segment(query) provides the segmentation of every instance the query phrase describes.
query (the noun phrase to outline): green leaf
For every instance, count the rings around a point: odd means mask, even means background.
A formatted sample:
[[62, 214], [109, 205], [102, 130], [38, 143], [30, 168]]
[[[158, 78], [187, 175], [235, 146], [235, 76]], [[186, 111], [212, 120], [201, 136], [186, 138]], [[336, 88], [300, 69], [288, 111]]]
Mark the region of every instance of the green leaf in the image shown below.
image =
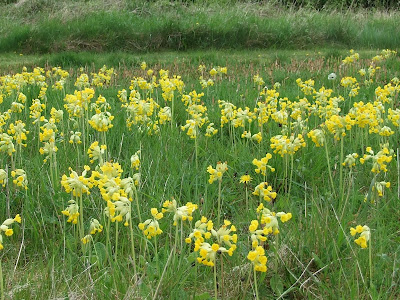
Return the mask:
[[104, 244], [100, 242], [97, 242], [94, 246], [94, 250], [96, 254], [96, 257], [100, 267], [102, 267], [106, 258], [106, 248]]
[[194, 299], [197, 300], [203, 300], [210, 299], [212, 298], [208, 292], [206, 292], [200, 295], [196, 295]]
[[270, 285], [272, 289], [277, 295], [281, 295], [283, 292], [283, 284], [279, 276], [278, 275], [274, 275], [270, 280]]

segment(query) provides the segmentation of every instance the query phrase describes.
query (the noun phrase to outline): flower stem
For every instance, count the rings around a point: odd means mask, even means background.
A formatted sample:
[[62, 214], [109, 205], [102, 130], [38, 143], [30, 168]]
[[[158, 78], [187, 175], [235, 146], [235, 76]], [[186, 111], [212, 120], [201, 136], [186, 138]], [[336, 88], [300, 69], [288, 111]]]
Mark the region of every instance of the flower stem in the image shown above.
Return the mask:
[[331, 166], [330, 168], [329, 154], [327, 144], [325, 140], [325, 148], [327, 163], [329, 176], [331, 184], [332, 192], [332, 193], [335, 197], [335, 192], [333, 180], [332, 175]]
[[294, 161], [293, 154], [291, 154], [291, 166], [290, 175], [289, 182], [288, 195], [288, 199], [290, 199], [291, 189], [292, 183], [293, 173]]
[[142, 221], [140, 211], [139, 201], [137, 189], [135, 185], [136, 184], [133, 184], [134, 188], [135, 195], [137, 208], [138, 216], [140, 224]]
[[119, 222], [117, 220], [116, 222], [116, 229], [115, 244], [115, 262], [117, 262], [117, 258], [118, 242], [118, 226]]
[[339, 177], [340, 175], [339, 187], [339, 191], [341, 195], [341, 204], [343, 201], [344, 195], [343, 178], [343, 164], [344, 146], [344, 139], [342, 136], [341, 141], [340, 158], [340, 171]]
[[160, 277], [159, 266], [158, 252], [157, 247], [157, 236], [155, 236], [155, 246], [154, 244], [155, 249], [156, 265], [158, 277], [159, 275]]
[[0, 259], [0, 286], [1, 300], [4, 300], [4, 292], [3, 279], [3, 275], [1, 261]]
[[217, 277], [216, 266], [216, 262], [215, 260], [214, 267], [214, 289], [215, 297], [214, 295], [215, 300], [219, 299], [218, 298], [217, 282]]
[[219, 180], [218, 183], [219, 183], [218, 190], [218, 214], [217, 221], [218, 227], [221, 223], [220, 217], [221, 213], [221, 182], [223, 181]]
[[370, 236], [369, 245], [369, 264], [370, 280], [370, 289], [373, 285], [373, 279], [372, 275], [373, 277], [372, 261], [372, 241]]
[[136, 278], [137, 273], [136, 268], [135, 249], [134, 242], [133, 228], [132, 225], [132, 220], [129, 221], [130, 231], [131, 246], [132, 256], [134, 272], [134, 277]]
[[256, 271], [254, 267], [253, 268], [254, 279], [255, 291], [256, 295], [256, 299], [259, 300], [258, 290], [257, 283]]

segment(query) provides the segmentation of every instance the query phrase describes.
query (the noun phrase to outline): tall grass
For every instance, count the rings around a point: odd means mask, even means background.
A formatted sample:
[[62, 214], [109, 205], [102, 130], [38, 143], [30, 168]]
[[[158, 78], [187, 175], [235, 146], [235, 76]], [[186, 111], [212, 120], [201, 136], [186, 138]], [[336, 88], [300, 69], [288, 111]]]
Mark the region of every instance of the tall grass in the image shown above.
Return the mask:
[[[49, 53], [69, 50], [110, 51], [131, 51], [140, 52], [166, 50], [213, 49], [251, 49], [258, 48], [293, 49], [330, 46], [374, 48], [397, 48], [400, 43], [400, 35], [396, 29], [400, 19], [398, 12], [376, 12], [364, 10], [350, 13], [330, 10], [317, 11], [307, 8], [281, 7], [278, 3], [258, 2], [222, 2], [221, 4], [212, 2], [147, 2], [111, 1], [108, 6], [97, 2], [69, 2], [42, 1], [35, 7], [36, 1], [28, 1], [15, 5], [3, 5], [1, 27], [0, 52]], [[95, 9], [94, 3], [98, 3], [99, 8]]]

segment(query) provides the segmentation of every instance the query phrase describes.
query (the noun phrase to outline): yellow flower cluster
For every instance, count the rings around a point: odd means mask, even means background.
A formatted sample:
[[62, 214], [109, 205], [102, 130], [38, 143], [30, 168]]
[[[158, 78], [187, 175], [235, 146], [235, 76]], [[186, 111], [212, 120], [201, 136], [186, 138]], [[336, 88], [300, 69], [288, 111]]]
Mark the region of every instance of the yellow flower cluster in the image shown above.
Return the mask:
[[350, 230], [350, 234], [353, 236], [357, 235], [355, 234], [360, 234], [359, 238], [355, 239], [355, 243], [364, 249], [367, 248], [367, 244], [370, 239], [370, 229], [368, 226], [364, 225], [365, 226], [357, 225], [356, 228], [351, 227]]
[[214, 181], [219, 180], [217, 181], [222, 181], [222, 177], [224, 173], [228, 170], [227, 162], [221, 163], [223, 162], [218, 162], [215, 169], [210, 165], [209, 167], [208, 165], [207, 171], [210, 175], [209, 182], [211, 185]]
[[18, 214], [14, 217], [16, 218], [10, 218], [5, 220], [0, 227], [0, 250], [2, 250], [4, 248], [3, 243], [3, 237], [1, 233], [4, 232], [5, 235], [8, 236], [8, 237], [13, 235], [13, 229], [8, 226], [12, 225], [14, 222], [21, 223], [21, 218], [19, 214]]
[[67, 111], [71, 119], [72, 118], [76, 117], [78, 118], [82, 117], [85, 112], [88, 111], [92, 99], [93, 99], [95, 92], [93, 89], [89, 88], [85, 88], [85, 89], [81, 91], [77, 91], [75, 90], [73, 95], [71, 94], [67, 94], [64, 99], [64, 103], [65, 101], [64, 107]]
[[80, 215], [79, 211], [79, 207], [75, 200], [69, 200], [68, 202], [69, 204], [67, 208], [65, 210], [61, 211], [62, 214], [68, 217], [68, 218], [67, 222], [71, 222], [73, 224], [77, 224], [79, 215]]
[[268, 185], [268, 183], [266, 182], [261, 182], [260, 184], [256, 186], [254, 191], [253, 194], [253, 195], [258, 196], [264, 200], [269, 202], [272, 200], [276, 198], [277, 194], [276, 192], [273, 192], [272, 186]]
[[93, 186], [93, 183], [91, 182], [91, 178], [86, 177], [87, 173], [90, 169], [90, 167], [88, 166], [84, 166], [84, 170], [81, 175], [79, 175], [71, 168], [69, 168], [70, 172], [71, 172], [69, 176], [68, 176], [64, 174], [62, 177], [61, 183], [64, 188], [68, 194], [69, 193], [72, 192], [73, 196], [78, 197], [85, 193], [90, 194], [90, 190]]
[[265, 256], [265, 251], [263, 247], [261, 246], [256, 246], [253, 250], [249, 252], [247, 258], [251, 261], [254, 266], [254, 270], [257, 271], [262, 272], [266, 272], [267, 270], [267, 266], [266, 266], [268, 258]]
[[1, 169], [0, 170], [0, 184], [4, 187], [6, 186], [8, 179], [8, 175], [6, 171], [7, 170]]
[[101, 112], [94, 115], [92, 117], [88, 122], [92, 127], [94, 129], [97, 131], [101, 132], [105, 132], [109, 129], [113, 127], [112, 121], [114, 118], [114, 116], [110, 114], [112, 113], [105, 111], [107, 112]]
[[270, 148], [274, 149], [274, 153], [277, 153], [283, 157], [286, 155], [292, 155], [298, 151], [301, 147], [305, 147], [306, 145], [302, 135], [298, 134], [297, 136], [292, 135], [289, 137], [285, 135], [279, 135], [275, 136], [270, 139], [271, 143]]
[[325, 136], [323, 131], [319, 129], [313, 129], [315, 130], [311, 130], [307, 135], [310, 139], [311, 138], [314, 143], [315, 143], [316, 147], [320, 147], [324, 145], [325, 141]]
[[366, 150], [369, 154], [364, 154], [364, 155], [360, 160], [361, 164], [363, 164], [368, 160], [372, 160], [372, 167], [371, 172], [375, 173], [386, 172], [387, 172], [387, 166], [392, 160], [394, 151], [392, 149], [388, 149], [387, 146], [383, 146], [383, 148], [376, 154], [374, 154], [374, 152], [371, 147], [367, 147]]
[[71, 134], [70, 136], [69, 143], [72, 144], [80, 144], [82, 143], [81, 138], [81, 134], [82, 136], [81, 132], [75, 132], [71, 131], [70, 134]]
[[356, 161], [356, 159], [360, 156], [356, 153], [351, 153], [353, 154], [348, 154], [345, 159], [343, 163], [341, 164], [344, 166], [346, 166], [350, 168], [351, 169], [354, 165], [355, 167]]
[[7, 153], [10, 157], [16, 151], [14, 145], [12, 136], [11, 136], [6, 133], [0, 133], [0, 152], [4, 152]]
[[344, 65], [348, 65], [353, 63], [358, 60], [359, 60], [359, 53], [356, 53], [352, 48], [350, 51], [350, 55], [345, 58], [342, 62]]
[[261, 160], [253, 159], [252, 163], [257, 167], [255, 170], [256, 173], [260, 173], [260, 171], [262, 175], [266, 176], [267, 167], [271, 172], [274, 172], [275, 170], [276, 169], [267, 164], [272, 157], [273, 156], [269, 153], [267, 153], [265, 157], [261, 158]]
[[219, 107], [221, 108], [221, 127], [222, 127], [229, 122], [233, 120], [236, 116], [237, 111], [236, 110], [236, 106], [229, 102], [222, 100], [218, 100]]
[[186, 243], [191, 243], [191, 242], [194, 237], [196, 240], [201, 239], [199, 240], [204, 241], [204, 239], [210, 239], [211, 237], [211, 232], [210, 232], [213, 227], [213, 223], [212, 220], [208, 220], [205, 216], [202, 216], [200, 220], [196, 221], [195, 224], [194, 228], [192, 232], [185, 240]]
[[109, 84], [111, 80], [113, 75], [116, 75], [113, 68], [107, 69], [108, 68], [104, 65], [98, 72], [99, 73], [91, 73], [92, 77], [92, 85], [98, 87], [102, 87]]
[[336, 115], [334, 115], [325, 121], [325, 126], [328, 130], [329, 132], [333, 134], [335, 139], [339, 140], [346, 135], [346, 130], [350, 130], [352, 126], [353, 124], [354, 126], [354, 120], [351, 119], [350, 115], [342, 116]]
[[[224, 220], [224, 224], [216, 231], [212, 226], [214, 225], [209, 220], [206, 224], [206, 219], [202, 219], [198, 227], [203, 226], [202, 231], [198, 230], [194, 232], [192, 236], [189, 236], [189, 238], [196, 237], [194, 250], [195, 252], [199, 251], [199, 255], [200, 255], [197, 259], [198, 263], [200, 263], [210, 267], [214, 266], [217, 253], [228, 253], [229, 256], [232, 256], [234, 251], [236, 250], [237, 234], [231, 234], [232, 232], [236, 232], [236, 227], [228, 220]], [[211, 244], [205, 241], [205, 239], [210, 239], [213, 238], [216, 242], [211, 245]], [[186, 239], [187, 243], [191, 240]], [[207, 232], [204, 230], [207, 229]]]
[[17, 145], [21, 145], [25, 147], [27, 146], [27, 144], [23, 142], [27, 140], [27, 135], [30, 132], [25, 129], [26, 124], [20, 120], [18, 120], [14, 122], [16, 123], [12, 123], [9, 125], [8, 134], [13, 136], [13, 138], [16, 142]]
[[373, 191], [377, 191], [379, 197], [383, 197], [384, 193], [384, 188], [390, 188], [390, 182], [382, 181], [378, 182], [375, 182], [374, 186], [372, 188]]
[[260, 223], [263, 224], [267, 228], [268, 232], [274, 234], [274, 235], [279, 234], [279, 226], [277, 217], [278, 218], [279, 217], [282, 223], [289, 221], [292, 217], [292, 214], [290, 213], [281, 212], [275, 213], [264, 207], [262, 203], [258, 206], [257, 210], [257, 214], [258, 212], [260, 216]]
[[130, 159], [131, 164], [131, 168], [134, 169], [139, 170], [140, 164], [140, 155], [141, 151], [139, 150], [135, 152], [136, 153], [132, 155]]
[[90, 159], [90, 163], [92, 163], [92, 165], [95, 161], [99, 161], [99, 166], [103, 165], [104, 157], [107, 146], [105, 145], [100, 145], [99, 147], [99, 143], [98, 141], [94, 141], [89, 147], [87, 152]]
[[157, 208], [151, 208], [151, 213], [153, 217], [152, 219], [149, 219], [142, 223], [139, 223], [138, 227], [148, 239], [152, 239], [151, 238], [161, 234], [163, 231], [160, 229], [158, 221], [162, 218], [163, 218], [163, 214], [162, 212], [158, 212]]
[[192, 215], [194, 211], [198, 208], [198, 205], [191, 202], [186, 203], [186, 205], [179, 207], [177, 207], [177, 203], [175, 199], [171, 200], [173, 201], [168, 200], [163, 203], [162, 213], [168, 212], [172, 212], [174, 215], [173, 219], [174, 221], [173, 225], [177, 227], [177, 222], [180, 220], [185, 221], [187, 220], [192, 221], [193, 219]]
[[315, 81], [311, 79], [307, 80], [303, 82], [300, 77], [296, 81], [296, 82], [298, 86], [305, 95], [311, 95], [313, 94], [315, 90], [314, 89]]
[[98, 233], [102, 232], [103, 228], [103, 227], [99, 222], [97, 219], [92, 218], [90, 222], [89, 234], [83, 237], [81, 240], [83, 244], [86, 244], [93, 240], [93, 235], [95, 235], [98, 231]]
[[183, 131], [187, 130], [187, 135], [194, 139], [197, 138], [200, 129], [204, 124], [208, 122], [207, 109], [207, 107], [203, 105], [199, 104], [192, 103], [187, 107], [186, 111], [188, 112], [190, 119], [186, 120], [186, 125], [182, 126], [181, 127], [182, 132]]
[[19, 188], [26, 190], [28, 189], [28, 182], [27, 178], [26, 173], [23, 169], [18, 169], [11, 171], [11, 175], [13, 178], [13, 183]]

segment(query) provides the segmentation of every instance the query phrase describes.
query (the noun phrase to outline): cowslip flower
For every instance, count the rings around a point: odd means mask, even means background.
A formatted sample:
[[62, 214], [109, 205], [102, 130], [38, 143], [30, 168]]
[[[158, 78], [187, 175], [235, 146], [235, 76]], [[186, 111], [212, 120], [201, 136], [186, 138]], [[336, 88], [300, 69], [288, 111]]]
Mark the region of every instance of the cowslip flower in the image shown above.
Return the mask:
[[186, 243], [190, 243], [192, 240], [192, 238], [195, 238], [196, 240], [200, 240], [200, 242], [204, 242], [204, 239], [210, 239], [211, 237], [211, 232], [210, 232], [213, 227], [213, 223], [212, 220], [208, 220], [205, 216], [202, 216], [200, 220], [196, 221], [195, 224], [194, 228], [192, 232], [185, 240]]
[[281, 222], [284, 223], [288, 221], [292, 218], [292, 214], [289, 212], [290, 213], [281, 212], [275, 213], [264, 207], [265, 206], [261, 203], [257, 209], [257, 213], [259, 213], [260, 217], [260, 224], [264, 224], [264, 228], [267, 228], [268, 232], [273, 234], [275, 235], [279, 234], [279, 229], [278, 218], [280, 218]]
[[90, 179], [90, 178], [85, 177], [90, 169], [90, 167], [88, 166], [84, 166], [84, 170], [81, 175], [79, 175], [74, 171], [70, 168], [69, 167], [70, 172], [71, 172], [69, 177], [64, 174], [62, 177], [61, 183], [67, 193], [68, 193], [72, 192], [73, 196], [79, 197], [80, 196], [85, 193], [90, 194], [90, 190], [93, 186], [93, 184]]
[[390, 188], [390, 182], [382, 181], [380, 182], [375, 182], [374, 186], [372, 188], [373, 191], [376, 190], [378, 194], [379, 197], [383, 197], [384, 193], [384, 188]]
[[271, 143], [270, 148], [274, 149], [274, 153], [277, 153], [283, 157], [284, 155], [289, 154], [287, 155], [292, 155], [296, 152], [302, 147], [306, 147], [306, 144], [301, 133], [296, 136], [292, 135], [289, 137], [285, 135], [284, 136], [280, 135], [275, 136], [270, 139]]
[[10, 156], [16, 151], [15, 148], [12, 137], [5, 133], [0, 133], [0, 152], [4, 152], [8, 154]]
[[233, 253], [236, 249], [237, 238], [237, 234], [236, 234], [232, 232], [236, 232], [236, 227], [228, 220], [224, 220], [224, 224], [217, 230], [216, 231], [213, 227], [210, 231], [212, 235], [216, 238], [219, 245], [224, 245], [229, 248], [226, 252], [232, 257]]
[[100, 112], [100, 113], [93, 115], [91, 119], [87, 122], [91, 125], [91, 127], [97, 131], [101, 132], [105, 132], [109, 129], [113, 127], [113, 124], [111, 123], [114, 118], [109, 112]]
[[149, 239], [156, 236], [161, 234], [163, 231], [160, 229], [158, 221], [162, 218], [163, 218], [163, 214], [162, 212], [158, 212], [157, 208], [151, 208], [151, 213], [153, 217], [152, 219], [148, 219], [144, 222], [138, 224], [139, 229], [142, 230], [143, 234]]
[[265, 226], [259, 228], [260, 225], [258, 220], [252, 220], [250, 225], [249, 227], [249, 231], [251, 235], [252, 245], [253, 248], [255, 248], [260, 244], [258, 243], [263, 242], [267, 240], [267, 237], [270, 232], [270, 228]]
[[345, 159], [343, 163], [341, 164], [344, 166], [346, 166], [350, 168], [351, 169], [354, 165], [355, 167], [356, 162], [356, 158], [357, 159], [359, 155], [356, 153], [351, 153], [353, 154], [348, 154]]
[[361, 164], [365, 164], [365, 161], [372, 160], [372, 167], [371, 172], [378, 174], [378, 173], [383, 172], [382, 171], [386, 173], [387, 171], [387, 165], [391, 162], [393, 155], [394, 151], [392, 149], [388, 149], [386, 145], [383, 146], [383, 147], [378, 153], [374, 154], [374, 152], [371, 147], [367, 147], [366, 150], [369, 154], [364, 154], [364, 155], [360, 160]]
[[68, 218], [67, 222], [71, 222], [73, 224], [77, 224], [79, 215], [80, 215], [79, 211], [79, 207], [75, 200], [71, 200], [67, 202], [69, 203], [68, 207], [65, 210], [61, 211], [62, 214], [68, 217]]
[[[214, 267], [217, 253], [228, 253], [229, 256], [232, 256], [234, 251], [236, 248], [237, 234], [230, 234], [236, 231], [235, 225], [231, 225], [230, 221], [226, 220], [225, 219], [224, 224], [217, 231], [212, 228], [212, 222], [208, 221], [207, 224], [205, 216], [201, 221], [199, 226], [202, 226], [202, 231], [205, 231], [202, 235], [200, 230], [193, 232], [193, 236], [197, 235], [199, 237], [196, 238], [194, 250], [195, 252], [199, 251], [199, 256], [196, 261], [207, 266]], [[212, 243], [212, 244], [205, 241], [205, 239], [210, 239], [212, 238], [216, 239], [216, 242]], [[190, 242], [191, 240], [189, 237], [185, 242]]]
[[272, 157], [273, 156], [269, 153], [267, 153], [265, 157], [261, 158], [261, 160], [253, 159], [252, 163], [257, 167], [255, 170], [256, 173], [260, 173], [265, 176], [266, 176], [267, 167], [271, 172], [274, 172], [275, 170], [276, 169], [267, 164]]
[[0, 250], [2, 250], [4, 248], [3, 243], [3, 238], [1, 233], [4, 232], [5, 235], [8, 236], [12, 236], [13, 234], [13, 229], [9, 227], [15, 222], [20, 223], [22, 222], [21, 218], [19, 214], [18, 214], [14, 217], [16, 218], [10, 218], [5, 220], [0, 227]]
[[102, 232], [103, 228], [103, 227], [99, 222], [97, 219], [92, 218], [90, 222], [89, 234], [83, 237], [81, 240], [83, 244], [86, 244], [93, 240], [93, 235], [96, 235], [94, 234]]
[[315, 130], [311, 130], [307, 135], [308, 137], [312, 139], [316, 146], [317, 147], [323, 146], [325, 142], [325, 136], [323, 131], [319, 129], [313, 129]]
[[124, 226], [128, 226], [131, 219], [131, 202], [128, 198], [124, 197], [120, 197], [118, 201], [113, 202], [113, 203], [115, 207], [115, 212], [118, 214], [111, 219], [112, 222], [116, 221], [118, 222], [122, 222], [122, 221], [125, 216], [125, 221]]
[[81, 138], [81, 132], [75, 132], [71, 131], [70, 133], [71, 135], [69, 141], [70, 144], [80, 144], [82, 143]]
[[6, 171], [7, 170], [1, 169], [0, 170], [0, 184], [4, 187], [6, 186], [8, 179], [8, 175]]
[[276, 198], [277, 194], [276, 192], [273, 192], [272, 187], [266, 182], [261, 182], [260, 184], [256, 186], [254, 191], [253, 194], [253, 195], [258, 196], [266, 201], [270, 202], [272, 200]]
[[138, 170], [140, 166], [140, 153], [141, 151], [139, 150], [135, 152], [136, 153], [132, 155], [130, 159], [131, 163], [131, 168], [134, 169]]
[[194, 211], [198, 208], [198, 205], [193, 203], [189, 202], [185, 205], [180, 207], [177, 207], [177, 203], [175, 199], [171, 200], [173, 201], [168, 200], [163, 203], [162, 213], [169, 212], [175, 213], [173, 218], [174, 222], [173, 225], [177, 227], [177, 222], [180, 220], [185, 221], [187, 220], [192, 221], [193, 219], [192, 215]]
[[222, 177], [223, 175], [228, 169], [227, 163], [225, 161], [224, 163], [218, 162], [216, 167], [215, 169], [211, 166], [212, 165], [208, 166], [207, 171], [210, 175], [209, 182], [211, 185], [214, 181], [219, 180], [217, 181], [222, 181]]
[[206, 242], [201, 242], [203, 243], [199, 243], [198, 248], [200, 256], [198, 257], [197, 258], [197, 262], [207, 266], [213, 267], [215, 265], [216, 255], [218, 253], [225, 253], [229, 251], [224, 247], [221, 247], [220, 245], [216, 243], [210, 244]]
[[364, 249], [367, 248], [367, 244], [370, 239], [370, 229], [367, 225], [361, 226], [362, 225], [357, 225], [356, 228], [351, 227], [350, 230], [350, 234], [353, 236], [357, 235], [355, 234], [360, 234], [359, 238], [355, 239], [355, 243]]
[[261, 272], [265, 272], [267, 271], [267, 267], [266, 264], [268, 259], [267, 258], [265, 255], [265, 251], [263, 247], [259, 246], [256, 246], [254, 250], [249, 252], [247, 258], [251, 261], [254, 266], [254, 270], [257, 271]]
[[22, 169], [17, 169], [12, 171], [11, 170], [11, 175], [14, 179], [13, 178], [13, 183], [18, 187], [26, 190], [28, 189], [27, 184], [28, 186], [28, 182], [26, 174], [24, 170]]

